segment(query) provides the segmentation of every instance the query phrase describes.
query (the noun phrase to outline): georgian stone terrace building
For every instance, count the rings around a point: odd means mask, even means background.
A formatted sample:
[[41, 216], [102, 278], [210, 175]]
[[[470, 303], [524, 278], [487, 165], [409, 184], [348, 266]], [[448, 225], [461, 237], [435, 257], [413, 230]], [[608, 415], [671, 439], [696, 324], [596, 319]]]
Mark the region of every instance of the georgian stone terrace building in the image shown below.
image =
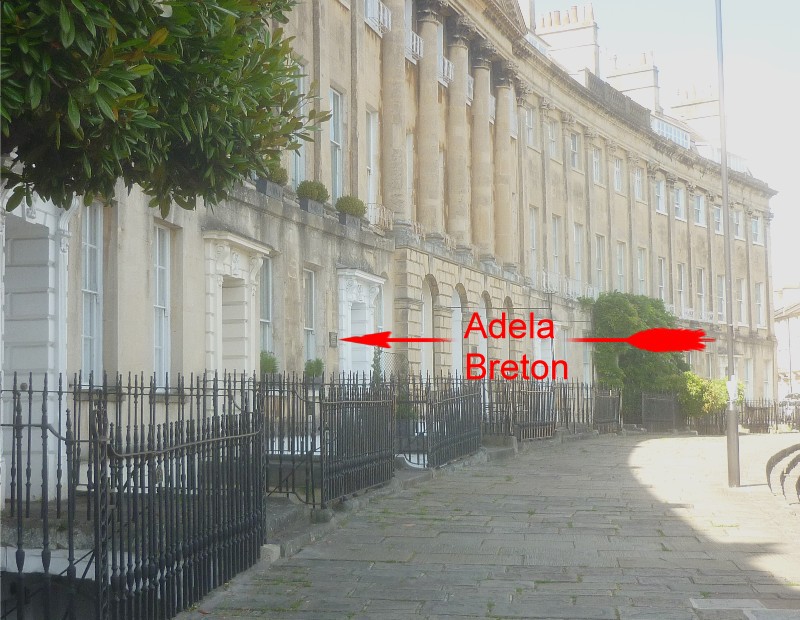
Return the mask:
[[[291, 182], [283, 192], [262, 182], [243, 185], [227, 203], [186, 212], [176, 208], [166, 220], [146, 207], [146, 196], [120, 188], [111, 209], [99, 205], [62, 212], [41, 200], [3, 216], [3, 370], [42, 373], [89, 371], [197, 372], [205, 369], [256, 370], [261, 349], [275, 353], [281, 370], [302, 370], [305, 359], [322, 358], [327, 371], [370, 371], [372, 349], [339, 341], [340, 337], [389, 329], [397, 336], [452, 337], [452, 341], [408, 348], [412, 371], [463, 373], [465, 353], [475, 350], [493, 357], [559, 357], [569, 361], [570, 378], [591, 379], [590, 347], [566, 342], [590, 329], [577, 298], [615, 289], [659, 298], [689, 326], [702, 328], [719, 340], [690, 361], [702, 376], [723, 376], [725, 364], [725, 280], [719, 163], [703, 156], [688, 125], [663, 115], [657, 101], [648, 109], [598, 77], [597, 26], [590, 6], [545, 16], [534, 35], [513, 0], [315, 0], [297, 5], [287, 26], [305, 73], [297, 87], [319, 93], [318, 106], [333, 113], [316, 140], [284, 158]], [[772, 288], [768, 256], [771, 189], [764, 182], [732, 169], [729, 194], [734, 216], [733, 269], [737, 372], [753, 397], [773, 397], [775, 383]], [[555, 342], [462, 340], [465, 323], [475, 310], [483, 316], [548, 317], [556, 322]], [[340, 224], [330, 206], [321, 214], [300, 210], [292, 189], [303, 179], [320, 179], [336, 197], [355, 194], [369, 204], [368, 219], [359, 229]], [[629, 81], [655, 73], [646, 67], [641, 72], [618, 72], [608, 79], [640, 101], [657, 91], [654, 82], [630, 86]]]

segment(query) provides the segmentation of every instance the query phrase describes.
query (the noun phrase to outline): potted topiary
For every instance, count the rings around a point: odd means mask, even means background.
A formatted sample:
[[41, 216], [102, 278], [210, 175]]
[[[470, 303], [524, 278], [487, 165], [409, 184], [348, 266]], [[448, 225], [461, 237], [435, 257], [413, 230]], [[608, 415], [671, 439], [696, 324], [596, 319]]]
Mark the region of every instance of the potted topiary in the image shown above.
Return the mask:
[[328, 199], [329, 196], [327, 188], [320, 181], [310, 181], [306, 180], [301, 182], [298, 186], [296, 191], [301, 209], [307, 212], [322, 216], [324, 213], [324, 204]]
[[324, 371], [324, 363], [322, 359], [318, 358], [306, 361], [304, 372], [305, 374], [305, 380], [315, 384], [321, 384]]
[[341, 196], [336, 203], [336, 209], [339, 213], [339, 219], [341, 224], [353, 227], [360, 228], [361, 222], [366, 212], [366, 206], [362, 200], [354, 196]]
[[266, 376], [273, 378], [278, 372], [278, 363], [275, 355], [267, 351], [261, 351], [260, 356], [260, 374], [263, 379]]
[[280, 166], [271, 170], [266, 178], [262, 179], [260, 178], [256, 180], [256, 189], [260, 192], [274, 197], [280, 199], [283, 197], [283, 188], [288, 181], [288, 173], [285, 168]]

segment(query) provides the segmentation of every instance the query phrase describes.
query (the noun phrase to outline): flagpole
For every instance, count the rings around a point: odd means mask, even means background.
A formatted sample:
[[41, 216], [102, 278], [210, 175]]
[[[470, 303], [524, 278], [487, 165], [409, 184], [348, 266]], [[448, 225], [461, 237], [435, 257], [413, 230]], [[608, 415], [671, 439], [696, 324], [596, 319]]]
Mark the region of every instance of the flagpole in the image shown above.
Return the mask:
[[728, 190], [728, 168], [724, 90], [723, 52], [721, 0], [715, 0], [716, 15], [717, 54], [720, 128], [720, 158], [722, 193], [722, 208], [724, 215], [724, 248], [726, 267], [726, 304], [727, 326], [727, 371], [729, 396], [727, 418], [727, 445], [728, 487], [740, 487], [739, 439], [738, 434], [739, 416], [736, 408], [737, 386], [735, 373], [733, 307], [732, 256], [732, 219], [730, 210]]

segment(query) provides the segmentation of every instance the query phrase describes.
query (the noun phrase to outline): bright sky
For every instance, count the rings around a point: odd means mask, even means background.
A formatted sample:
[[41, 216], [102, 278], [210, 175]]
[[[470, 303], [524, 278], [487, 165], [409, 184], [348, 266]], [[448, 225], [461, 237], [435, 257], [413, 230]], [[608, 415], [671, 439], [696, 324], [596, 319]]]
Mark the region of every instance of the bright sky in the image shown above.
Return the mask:
[[[752, 173], [779, 192], [769, 203], [776, 217], [771, 224], [773, 285], [775, 289], [791, 285], [800, 286], [800, 156], [800, 125], [797, 108], [800, 97], [800, 38], [796, 29], [800, 21], [800, 2], [793, 0], [763, 0], [759, 3], [740, 0], [722, 0], [726, 110], [728, 150], [746, 158]], [[593, 0], [594, 14], [598, 25], [602, 59], [616, 53], [623, 56], [652, 51], [659, 71], [661, 105], [666, 108], [671, 104], [678, 89], [716, 87], [717, 79], [715, 13], [715, 0]], [[552, 0], [534, 0], [537, 18], [552, 10], [565, 11], [576, 2]], [[529, 10], [528, 0], [519, 0], [526, 17]]]

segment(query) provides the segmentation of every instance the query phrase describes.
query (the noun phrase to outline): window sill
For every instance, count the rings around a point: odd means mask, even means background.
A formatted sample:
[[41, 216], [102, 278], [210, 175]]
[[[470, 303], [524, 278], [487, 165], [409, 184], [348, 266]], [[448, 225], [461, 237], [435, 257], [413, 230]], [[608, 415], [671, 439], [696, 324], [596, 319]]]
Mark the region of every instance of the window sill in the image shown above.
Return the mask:
[[675, 218], [676, 221], [687, 222], [687, 218], [685, 217], [680, 217], [676, 215]]
[[699, 227], [703, 228], [707, 228], [707, 225], [704, 223], [702, 223], [695, 221], [694, 224]]
[[753, 241], [753, 245], [758, 246], [764, 247], [764, 242], [758, 241]]
[[660, 215], [667, 216], [668, 216], [668, 213], [665, 211], [660, 210], [656, 209], [655, 213]]

